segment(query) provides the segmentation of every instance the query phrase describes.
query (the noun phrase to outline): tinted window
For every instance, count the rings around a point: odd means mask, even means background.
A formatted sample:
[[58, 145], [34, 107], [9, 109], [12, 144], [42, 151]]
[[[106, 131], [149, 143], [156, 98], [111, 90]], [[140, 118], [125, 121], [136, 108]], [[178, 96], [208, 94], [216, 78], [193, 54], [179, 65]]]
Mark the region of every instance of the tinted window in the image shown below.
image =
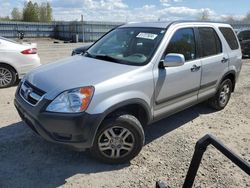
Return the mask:
[[234, 33], [231, 28], [222, 27], [220, 28], [219, 28], [227, 42], [232, 50], [238, 49], [239, 47], [237, 40]]
[[203, 27], [205, 28], [198, 28], [199, 31], [201, 44], [201, 48], [202, 56], [205, 57], [218, 54], [222, 52], [222, 47], [221, 42], [217, 34], [213, 28], [208, 28]]
[[247, 31], [242, 31], [238, 34], [238, 38], [241, 40], [249, 40], [250, 38], [250, 30], [245, 30]]
[[177, 31], [176, 32], [173, 36], [166, 50], [166, 53], [164, 54], [172, 53], [176, 53], [183, 54], [185, 58], [186, 61], [191, 60], [196, 58], [196, 49], [194, 33], [193, 29], [189, 28], [184, 28], [186, 29], [181, 29]]

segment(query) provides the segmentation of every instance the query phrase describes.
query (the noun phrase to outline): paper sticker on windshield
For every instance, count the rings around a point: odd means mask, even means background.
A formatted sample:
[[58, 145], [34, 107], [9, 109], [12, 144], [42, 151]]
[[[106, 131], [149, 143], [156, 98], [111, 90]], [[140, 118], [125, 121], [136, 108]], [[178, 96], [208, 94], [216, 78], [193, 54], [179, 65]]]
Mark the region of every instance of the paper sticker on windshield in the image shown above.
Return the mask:
[[158, 36], [158, 35], [150, 33], [140, 33], [135, 37], [140, 38], [148, 39], [153, 40]]

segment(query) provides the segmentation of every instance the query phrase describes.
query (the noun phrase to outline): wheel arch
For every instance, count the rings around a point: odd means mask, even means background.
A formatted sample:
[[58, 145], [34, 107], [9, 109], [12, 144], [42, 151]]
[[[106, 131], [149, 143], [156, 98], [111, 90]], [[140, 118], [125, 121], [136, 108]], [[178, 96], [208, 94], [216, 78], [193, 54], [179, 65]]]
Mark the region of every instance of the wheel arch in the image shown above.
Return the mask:
[[[100, 129], [104, 120], [118, 114], [118, 113], [122, 113], [127, 112], [132, 115], [136, 116], [142, 125], [142, 127], [150, 123], [153, 119], [153, 117], [150, 106], [147, 103], [147, 102], [142, 99], [138, 98], [131, 98], [133, 99], [128, 99], [126, 100], [115, 104], [106, 109], [105, 111], [100, 114], [100, 118], [99, 118], [97, 126], [94, 127], [92, 131], [93, 137], [91, 142], [92, 144], [90, 145], [93, 145], [95, 137], [97, 133]], [[130, 108], [131, 109], [137, 109], [136, 112], [137, 112], [136, 114], [134, 110], [132, 113], [129, 113]]]
[[[95, 134], [93, 135], [96, 135], [98, 131], [101, 127], [104, 120], [117, 114], [123, 112], [127, 112], [130, 114], [135, 116], [141, 122], [142, 126], [144, 126], [148, 124], [148, 123], [152, 121], [152, 117], [151, 110], [149, 106], [144, 100], [135, 98], [136, 99], [130, 99], [116, 104], [110, 107], [102, 113], [102, 117], [100, 119], [99, 124], [95, 129]], [[133, 109], [130, 113], [128, 111], [132, 109]]]
[[236, 81], [236, 72], [232, 70], [230, 71], [225, 74], [224, 75], [221, 80], [220, 83], [221, 83], [226, 79], [230, 79], [232, 83], [233, 88], [232, 86], [232, 92], [234, 92]]
[[15, 71], [17, 78], [19, 78], [19, 74], [16, 68], [12, 65], [8, 63], [0, 62], [0, 66], [3, 65], [7, 66], [11, 68]]
[[127, 112], [130, 114], [135, 116], [140, 121], [142, 125], [146, 125], [152, 120], [152, 116], [150, 107], [149, 106], [144, 100], [140, 99], [130, 99], [125, 101], [124, 101], [114, 105], [105, 110], [103, 120], [112, 116], [120, 112]]

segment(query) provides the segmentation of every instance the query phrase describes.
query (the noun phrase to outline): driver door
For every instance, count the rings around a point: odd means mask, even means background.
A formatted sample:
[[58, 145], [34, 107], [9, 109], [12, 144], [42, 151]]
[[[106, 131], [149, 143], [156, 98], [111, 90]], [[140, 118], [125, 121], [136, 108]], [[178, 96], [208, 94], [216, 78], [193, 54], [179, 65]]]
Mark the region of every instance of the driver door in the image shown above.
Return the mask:
[[193, 28], [182, 28], [175, 31], [164, 53], [163, 58], [169, 53], [174, 53], [183, 54], [185, 58], [185, 62], [184, 65], [177, 67], [167, 67], [159, 68], [154, 72], [155, 86], [155, 96], [154, 117], [156, 118], [162, 115], [170, 114], [183, 109], [198, 101], [197, 100], [197, 97], [200, 85], [201, 77], [201, 63], [197, 56], [197, 50], [196, 46], [195, 33]]

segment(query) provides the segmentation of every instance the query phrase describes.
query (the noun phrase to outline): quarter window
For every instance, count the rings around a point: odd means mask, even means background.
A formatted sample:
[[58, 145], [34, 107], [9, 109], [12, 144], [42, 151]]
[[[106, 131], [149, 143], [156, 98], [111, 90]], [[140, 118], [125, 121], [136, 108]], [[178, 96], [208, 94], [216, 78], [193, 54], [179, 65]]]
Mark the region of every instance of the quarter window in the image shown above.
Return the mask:
[[230, 28], [225, 27], [221, 27], [219, 28], [222, 33], [228, 44], [232, 50], [235, 50], [239, 48], [239, 45], [235, 35], [232, 29]]
[[180, 29], [176, 31], [169, 43], [167, 48], [165, 54], [173, 53], [177, 53], [185, 55], [184, 56], [186, 61], [196, 59], [196, 49], [194, 32], [192, 28], [183, 28], [185, 29]]
[[201, 45], [201, 49], [202, 57], [205, 57], [214, 55], [222, 53], [222, 47], [221, 42], [217, 34], [213, 28], [205, 27], [201, 27], [203, 28], [198, 28], [200, 37]]

